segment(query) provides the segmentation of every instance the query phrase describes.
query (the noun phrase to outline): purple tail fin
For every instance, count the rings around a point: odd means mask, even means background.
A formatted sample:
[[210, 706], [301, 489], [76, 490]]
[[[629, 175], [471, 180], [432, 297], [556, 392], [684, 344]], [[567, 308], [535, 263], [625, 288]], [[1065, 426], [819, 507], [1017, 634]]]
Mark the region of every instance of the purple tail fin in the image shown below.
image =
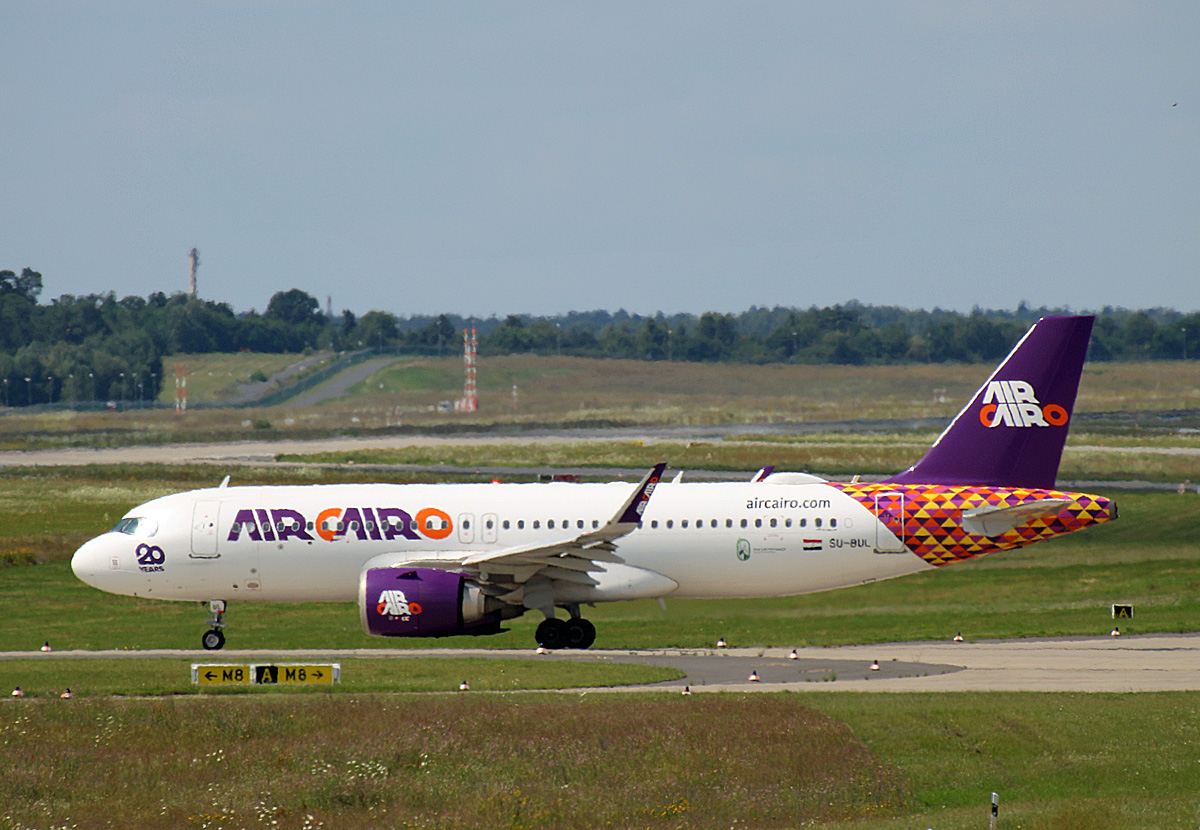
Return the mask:
[[917, 464], [886, 481], [893, 483], [999, 486], [1053, 488], [1071, 417], [1094, 318], [1090, 316], [1045, 316], [1031, 328]]

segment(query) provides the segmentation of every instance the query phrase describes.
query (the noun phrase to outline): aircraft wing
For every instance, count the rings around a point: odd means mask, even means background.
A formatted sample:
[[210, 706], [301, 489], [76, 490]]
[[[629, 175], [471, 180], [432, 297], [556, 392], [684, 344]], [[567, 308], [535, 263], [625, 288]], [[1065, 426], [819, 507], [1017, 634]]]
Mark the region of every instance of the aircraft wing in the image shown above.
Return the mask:
[[643, 479], [609, 521], [599, 528], [549, 543], [519, 546], [481, 552], [445, 552], [404, 559], [403, 565], [456, 570], [468, 570], [477, 574], [486, 582], [508, 586], [511, 591], [535, 575], [585, 585], [598, 584], [588, 574], [601, 568], [600, 563], [622, 563], [615, 541], [636, 529], [647, 504], [665, 468], [665, 463], [658, 463]]
[[1041, 499], [1034, 501], [1007, 507], [986, 506], [963, 512], [962, 527], [970, 534], [993, 537], [999, 536], [1031, 520], [1044, 517], [1049, 518], [1057, 515], [1063, 508], [1072, 502], [1068, 499]]

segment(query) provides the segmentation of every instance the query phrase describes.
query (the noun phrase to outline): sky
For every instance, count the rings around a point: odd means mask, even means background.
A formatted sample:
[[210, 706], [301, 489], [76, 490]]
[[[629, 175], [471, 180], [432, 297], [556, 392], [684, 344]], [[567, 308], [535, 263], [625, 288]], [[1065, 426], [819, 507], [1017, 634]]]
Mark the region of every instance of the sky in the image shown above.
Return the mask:
[[843, 303], [951, 309], [1036, 307], [1200, 309], [1200, 9], [1196, 2], [702, 2], [365, 2], [0, 0], [0, 269], [33, 268], [44, 275], [43, 303], [63, 294], [186, 292], [190, 249], [199, 249], [199, 296], [262, 312], [274, 292], [300, 287], [339, 313], [546, 315], [594, 309], [676, 313]]

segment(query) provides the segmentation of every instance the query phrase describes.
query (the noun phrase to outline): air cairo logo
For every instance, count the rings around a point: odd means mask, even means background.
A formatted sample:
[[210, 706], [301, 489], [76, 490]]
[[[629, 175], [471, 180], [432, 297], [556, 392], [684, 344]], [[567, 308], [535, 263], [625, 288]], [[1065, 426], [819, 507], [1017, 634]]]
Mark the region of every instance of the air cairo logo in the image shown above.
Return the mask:
[[352, 533], [360, 541], [389, 541], [401, 538], [411, 540], [443, 540], [450, 536], [454, 528], [450, 515], [440, 509], [428, 507], [418, 511], [414, 517], [403, 509], [392, 507], [357, 507], [331, 508], [321, 511], [313, 523], [300, 511], [288, 508], [248, 508], [238, 509], [226, 541], [237, 542], [244, 532], [249, 540], [257, 542], [282, 542], [295, 539], [313, 542], [313, 532], [321, 539], [332, 543]]
[[407, 617], [420, 614], [423, 610], [419, 603], [413, 602], [408, 602], [403, 591], [391, 589], [381, 591], [377, 604], [377, 612], [382, 616], [394, 616]]
[[985, 390], [979, 415], [980, 422], [986, 427], [991, 428], [1002, 425], [1013, 427], [1050, 426], [1065, 426], [1070, 417], [1065, 408], [1057, 404], [1042, 405], [1037, 399], [1032, 385], [1027, 382], [1018, 380], [990, 381]]
[[652, 476], [649, 480], [647, 485], [641, 496], [640, 500], [635, 507], [635, 511], [638, 516], [642, 516], [645, 510], [649, 500], [659, 480], [658, 477]]

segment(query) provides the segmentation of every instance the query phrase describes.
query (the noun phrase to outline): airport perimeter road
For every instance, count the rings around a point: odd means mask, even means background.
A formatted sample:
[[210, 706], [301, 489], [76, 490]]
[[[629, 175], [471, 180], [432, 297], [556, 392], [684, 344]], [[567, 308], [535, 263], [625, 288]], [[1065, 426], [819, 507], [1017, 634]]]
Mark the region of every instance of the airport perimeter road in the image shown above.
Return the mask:
[[[440, 657], [518, 658], [557, 661], [587, 660], [638, 663], [675, 667], [687, 673], [684, 679], [649, 686], [621, 687], [622, 691], [681, 691], [686, 684], [693, 691], [848, 691], [903, 692], [1024, 691], [1121, 692], [1200, 690], [1200, 634], [1070, 639], [1027, 639], [975, 643], [929, 642], [798, 648], [796, 660], [789, 657], [790, 649], [609, 650], [561, 651], [539, 656], [530, 650], [442, 649], [428, 650], [386, 649], [272, 651], [226, 650], [215, 652], [193, 650], [25, 652], [0, 652], [0, 660], [33, 657], [52, 659], [187, 658], [195, 662], [259, 662], [267, 660], [348, 659], [398, 659]], [[754, 683], [748, 679], [753, 671], [760, 679]]]

